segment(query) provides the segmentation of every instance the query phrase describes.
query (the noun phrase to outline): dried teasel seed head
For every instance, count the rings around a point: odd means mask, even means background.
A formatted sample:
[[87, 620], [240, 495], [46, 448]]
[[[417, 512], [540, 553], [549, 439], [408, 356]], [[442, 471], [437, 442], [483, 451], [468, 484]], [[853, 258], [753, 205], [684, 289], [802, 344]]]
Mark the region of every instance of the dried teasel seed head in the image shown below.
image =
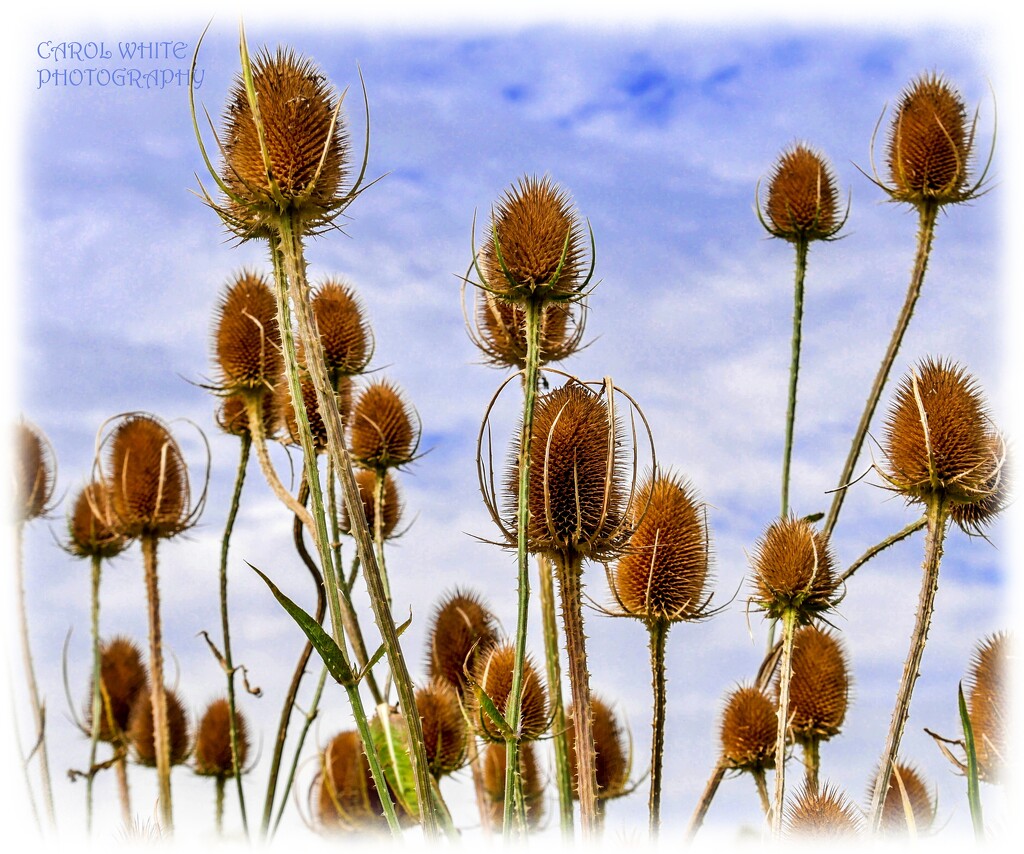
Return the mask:
[[965, 698], [973, 732], [979, 779], [989, 782], [999, 782], [1008, 762], [1008, 728], [1010, 720], [1010, 684], [1013, 662], [1013, 636], [1006, 632], [999, 632], [988, 637], [976, 648], [964, 681]]
[[72, 511], [68, 519], [68, 535], [67, 548], [70, 553], [80, 557], [96, 557], [108, 559], [117, 555], [127, 546], [128, 542], [115, 526], [110, 505], [110, 491], [108, 486], [100, 482], [96, 481], [86, 485], [79, 493], [74, 502]]
[[[596, 757], [595, 766], [597, 786], [597, 798], [602, 799], [613, 799], [624, 794], [629, 782], [630, 761], [622, 730], [611, 707], [602, 700], [592, 694], [592, 723]], [[578, 771], [575, 744], [575, 727], [569, 723], [573, 718], [573, 709], [570, 705], [566, 710], [566, 729], [570, 775], [573, 782], [573, 798], [578, 799], [577, 783]]]
[[[508, 705], [512, 689], [515, 655], [515, 644], [503, 643], [488, 648], [477, 656], [473, 672], [474, 689], [467, 693], [466, 701], [468, 718], [479, 736], [489, 741], [505, 741], [504, 735], [485, 710], [478, 692], [483, 691], [507, 721]], [[545, 688], [531, 658], [527, 657], [523, 671], [523, 678], [520, 719], [520, 737], [525, 740], [535, 740], [543, 734], [549, 723], [548, 702]]]
[[14, 426], [12, 467], [13, 483], [13, 508], [16, 521], [22, 523], [46, 514], [55, 486], [55, 460], [52, 448], [40, 429], [22, 420]]
[[521, 301], [537, 297], [547, 299], [572, 296], [579, 290], [583, 258], [583, 227], [568, 195], [548, 178], [522, 177], [498, 202], [492, 214], [491, 230], [483, 243], [480, 265], [485, 287], [507, 300]]
[[1003, 455], [994, 451], [986, 405], [975, 381], [963, 368], [949, 361], [926, 359], [901, 380], [887, 415], [883, 445], [887, 466], [882, 476], [909, 501], [927, 502], [933, 495], [942, 494], [949, 503], [973, 504], [991, 495], [991, 484], [1002, 466]]
[[[228, 434], [240, 437], [250, 435], [248, 406], [244, 397], [236, 393], [222, 399], [215, 416], [218, 426]], [[259, 404], [262, 416], [263, 438], [274, 438], [279, 428], [279, 414], [277, 410], [277, 402], [276, 385], [263, 391]]]
[[[388, 539], [394, 534], [402, 513], [403, 508], [397, 484], [389, 472], [384, 472], [382, 510], [382, 534], [384, 539]], [[364, 513], [370, 534], [374, 535], [376, 518], [375, 505], [375, 497], [378, 475], [376, 471], [361, 469], [355, 472], [356, 480], [363, 506]], [[347, 507], [342, 507], [340, 526], [342, 530], [348, 532], [351, 528]]]
[[283, 370], [280, 331], [278, 327], [276, 298], [265, 276], [253, 271], [243, 271], [236, 276], [226, 290], [216, 308], [213, 339], [215, 360], [221, 386], [226, 392], [246, 394], [260, 394], [271, 387]]
[[[471, 334], [473, 341], [485, 355], [487, 363], [500, 368], [512, 367], [520, 370], [525, 366], [527, 353], [527, 337], [525, 325], [525, 312], [522, 306], [496, 296], [483, 290], [478, 290], [475, 324], [477, 328]], [[572, 303], [553, 303], [545, 306], [540, 315], [540, 323], [538, 364], [542, 365], [563, 360], [573, 354], [579, 347], [583, 336], [585, 311], [574, 314]]]
[[[626, 445], [620, 425], [613, 416], [604, 397], [578, 382], [570, 381], [561, 387], [539, 398], [535, 408], [531, 444], [531, 472], [528, 497], [530, 515], [527, 548], [532, 553], [571, 552], [597, 560], [618, 553], [626, 539], [625, 515], [629, 481], [624, 456]], [[510, 455], [505, 482], [506, 512], [510, 529], [515, 530], [519, 481], [518, 453]]]
[[320, 828], [327, 831], [352, 831], [387, 830], [387, 824], [360, 737], [356, 731], [344, 731], [335, 736], [320, 756], [321, 770], [314, 785], [316, 796], [316, 812]]
[[930, 793], [919, 771], [911, 765], [901, 762], [896, 762], [882, 806], [881, 829], [886, 834], [905, 834], [909, 830], [902, 792], [897, 777], [901, 782], [909, 803], [916, 833], [928, 830], [934, 821], [935, 807]]
[[827, 537], [805, 520], [791, 517], [775, 521], [768, 527], [755, 547], [752, 563], [754, 579], [754, 598], [770, 618], [780, 618], [787, 611], [794, 611], [799, 624], [805, 624], [821, 612], [830, 608], [835, 604], [837, 581], [834, 571], [835, 562]]
[[[309, 374], [304, 368], [300, 367], [300, 380], [302, 396], [315, 450], [319, 454], [327, 448], [327, 431], [318, 404], [315, 386]], [[287, 377], [283, 375], [275, 385], [274, 410], [278, 413], [280, 432], [286, 444], [300, 444], [300, 436]], [[349, 376], [338, 376], [335, 388], [335, 398], [343, 425], [348, 422], [352, 411], [353, 383]], [[299, 362], [301, 367], [304, 361], [300, 353]]]
[[[839, 733], [845, 718], [848, 703], [850, 683], [849, 669], [845, 653], [839, 640], [832, 632], [809, 625], [799, 628], [794, 638], [788, 719], [790, 731], [799, 742], [810, 739], [826, 740]], [[778, 698], [779, 686], [777, 678], [775, 689]]]
[[[231, 717], [228, 699], [219, 697], [208, 705], [199, 723], [196, 734], [194, 757], [196, 774], [205, 776], [234, 777], [230, 725]], [[238, 747], [238, 763], [240, 770], [244, 770], [249, 748], [248, 728], [245, 719], [236, 707], [234, 716]]]
[[796, 801], [790, 805], [787, 811], [786, 832], [788, 836], [819, 837], [849, 837], [858, 835], [862, 832], [863, 819], [859, 812], [846, 796], [835, 787], [825, 783], [818, 789], [810, 788], [805, 784]]
[[969, 504], [955, 503], [949, 507], [950, 519], [962, 530], [970, 536], [984, 536], [986, 528], [1009, 506], [1011, 498], [1011, 469], [1005, 441], [998, 433], [992, 432], [988, 439], [991, 463], [988, 477], [981, 491], [982, 497], [977, 501]]
[[772, 235], [793, 242], [829, 239], [838, 231], [842, 224], [838, 211], [836, 181], [831, 168], [822, 155], [803, 144], [797, 144], [782, 153], [774, 167], [768, 186], [766, 209], [770, 223], [768, 229]]
[[[492, 743], [487, 745], [483, 763], [483, 782], [486, 806], [489, 811], [491, 824], [500, 827], [502, 821], [505, 790], [506, 768], [506, 749], [504, 743]], [[544, 781], [541, 775], [533, 744], [529, 742], [520, 742], [519, 761], [527, 823], [530, 828], [537, 828], [544, 817]]]
[[127, 537], [145, 536], [170, 537], [187, 528], [191, 522], [190, 494], [187, 468], [180, 448], [168, 429], [159, 419], [147, 414], [136, 413], [124, 417], [113, 431], [109, 441], [108, 469], [104, 482], [110, 487], [111, 505], [117, 528]]
[[242, 239], [264, 236], [275, 218], [287, 212], [297, 216], [304, 227], [314, 230], [330, 222], [348, 201], [341, 189], [349, 156], [347, 132], [332, 85], [311, 61], [281, 47], [274, 54], [264, 48], [254, 56], [251, 67], [262, 132], [258, 128], [242, 75], [236, 81], [225, 110], [221, 140], [224, 162], [220, 176], [231, 193], [222, 211], [229, 227]]
[[[137, 696], [147, 685], [148, 677], [143, 663], [141, 650], [132, 640], [123, 636], [117, 636], [101, 643], [101, 694], [103, 701], [98, 738], [103, 742], [116, 743], [121, 742], [128, 730], [131, 711]], [[92, 730], [92, 685], [85, 703], [85, 716], [88, 730]]]
[[[157, 767], [157, 761], [152, 702], [150, 686], [145, 685], [136, 695], [131, 707], [127, 731], [136, 761], [148, 767]], [[189, 724], [183, 704], [175, 691], [165, 688], [166, 696], [170, 765], [179, 765], [188, 757], [190, 748], [190, 735]]]
[[705, 507], [690, 484], [681, 478], [670, 473], [649, 476], [638, 490], [631, 509], [633, 533], [627, 551], [620, 557], [614, 577], [614, 595], [626, 613], [648, 622], [693, 620], [703, 616], [708, 597], [706, 591], [709, 581], [709, 549]]
[[776, 707], [766, 694], [754, 686], [740, 685], [727, 697], [721, 723], [720, 736], [722, 748], [722, 760], [728, 767], [744, 770], [757, 770], [774, 767], [775, 759], [777, 728], [777, 716]]
[[466, 672], [472, 673], [476, 659], [498, 640], [496, 620], [490, 611], [476, 594], [465, 590], [456, 589], [439, 603], [434, 612], [429, 633], [429, 645], [427, 667], [428, 677], [433, 680], [444, 680], [462, 696], [466, 686]]
[[352, 286], [338, 279], [326, 279], [314, 290], [311, 305], [322, 346], [326, 368], [333, 383], [338, 375], [352, 375], [362, 373], [371, 358], [371, 332], [364, 308]]
[[350, 431], [350, 450], [353, 459], [365, 468], [380, 469], [402, 466], [412, 461], [418, 442], [418, 428], [414, 426], [413, 413], [396, 386], [386, 380], [375, 380], [364, 387], [359, 395], [352, 412]]
[[974, 138], [973, 124], [969, 124], [966, 107], [960, 93], [937, 73], [920, 76], [903, 92], [894, 112], [889, 129], [887, 156], [891, 186], [886, 189], [894, 200], [917, 205], [928, 203], [940, 205], [965, 201], [973, 195], [967, 185]]
[[462, 767], [465, 762], [468, 742], [468, 733], [458, 695], [449, 683], [440, 679], [434, 679], [426, 686], [418, 689], [415, 694], [415, 702], [421, 719], [425, 752], [430, 773], [436, 778], [452, 773]]

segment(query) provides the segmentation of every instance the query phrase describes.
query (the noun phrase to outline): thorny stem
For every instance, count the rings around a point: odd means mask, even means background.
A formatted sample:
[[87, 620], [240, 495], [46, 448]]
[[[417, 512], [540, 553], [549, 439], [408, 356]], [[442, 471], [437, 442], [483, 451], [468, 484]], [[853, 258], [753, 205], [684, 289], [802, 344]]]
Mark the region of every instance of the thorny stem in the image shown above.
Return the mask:
[[754, 779], [759, 797], [766, 819], [770, 821], [772, 817], [772, 806], [770, 802], [767, 786], [765, 772], [763, 768], [754, 768], [751, 772]]
[[102, 558], [97, 554], [93, 554], [91, 560], [91, 634], [93, 659], [92, 676], [91, 722], [89, 765], [90, 772], [86, 779], [86, 833], [91, 837], [93, 821], [93, 788], [95, 775], [93, 771], [95, 767], [103, 709], [102, 692], [101, 688], [102, 674], [99, 629], [100, 599], [99, 597], [102, 565]]
[[905, 539], [926, 526], [928, 517], [924, 516], [869, 549], [848, 568], [839, 579], [840, 584], [844, 583], [851, 576], [863, 565], [878, 554], [893, 545]]
[[830, 536], [837, 521], [845, 497], [846, 489], [851, 480], [874, 413], [912, 317], [923, 283], [933, 240], [937, 214], [939, 207], [934, 201], [926, 200], [919, 209], [919, 225], [915, 261], [905, 301], [895, 327], [887, 350], [883, 358], [858, 425], [823, 528], [823, 533], [826, 538]]
[[392, 605], [392, 601], [385, 560], [383, 528], [383, 512], [385, 497], [385, 471], [378, 468], [375, 472], [374, 491], [374, 541], [378, 563], [389, 609]]
[[720, 759], [711, 774], [689, 823], [686, 834], [687, 841], [692, 841], [702, 824], [726, 771], [726, 767]]
[[127, 773], [127, 760], [123, 748], [118, 748], [119, 752], [115, 759], [115, 770], [117, 779], [122, 818], [122, 822], [126, 828], [131, 825], [132, 818], [130, 799], [130, 792]]
[[150, 684], [154, 734], [154, 741], [159, 789], [159, 801], [162, 830], [173, 835], [173, 819], [170, 776], [170, 751], [166, 696], [163, 672], [162, 632], [157, 567], [157, 536], [146, 532], [140, 538], [144, 562], [148, 609], [150, 654]]
[[903, 671], [889, 730], [873, 792], [871, 809], [869, 815], [869, 829], [874, 832], [880, 825], [885, 793], [888, 789], [893, 766], [898, 756], [900, 742], [908, 719], [912, 693], [920, 668], [937, 592], [939, 568], [943, 551], [943, 544], [948, 517], [947, 500], [942, 492], [934, 492], [927, 501], [927, 534], [923, 567], [922, 585], [911, 643]]
[[806, 237], [802, 237], [795, 243], [796, 257], [791, 363], [789, 381], [782, 477], [781, 506], [780, 518], [787, 518], [789, 511], [790, 470], [792, 454], [798, 379], [800, 362], [804, 286], [809, 242]]
[[819, 786], [820, 751], [820, 739], [813, 735], [801, 740], [805, 772], [806, 788], [808, 792], [817, 793]]
[[217, 836], [223, 836], [223, 821], [225, 794], [225, 776], [218, 774], [215, 778], [215, 826]]
[[660, 830], [661, 810], [662, 769], [665, 740], [666, 696], [665, 653], [669, 624], [666, 620], [655, 619], [648, 624], [650, 639], [650, 656], [652, 675], [653, 709], [652, 724], [652, 743], [649, 806], [649, 832], [652, 840], [657, 840]]
[[792, 658], [797, 617], [796, 611], [788, 607], [782, 614], [782, 655], [780, 661], [778, 719], [775, 759], [776, 768], [774, 798], [771, 818], [773, 838], [777, 840], [781, 837], [785, 782], [785, 761], [789, 711], [789, 700], [792, 669]]

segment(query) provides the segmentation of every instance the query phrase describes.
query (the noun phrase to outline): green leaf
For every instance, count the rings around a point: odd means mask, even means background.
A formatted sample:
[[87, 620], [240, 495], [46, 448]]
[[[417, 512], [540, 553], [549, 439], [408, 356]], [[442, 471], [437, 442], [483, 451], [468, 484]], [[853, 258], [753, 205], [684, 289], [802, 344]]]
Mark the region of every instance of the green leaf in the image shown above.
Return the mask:
[[[364, 677], [380, 660], [386, 652], [386, 644], [381, 644], [359, 673], [357, 678], [360, 682]], [[411, 613], [409, 619], [396, 628], [396, 637], [400, 638], [403, 633], [411, 624], [413, 618]]]
[[377, 714], [370, 722], [370, 733], [382, 767], [383, 774], [396, 800], [412, 818], [419, 820], [419, 805], [416, 790], [416, 780], [413, 770], [409, 734], [401, 715], [392, 715], [387, 704], [381, 704], [377, 709]]
[[803, 521], [812, 524], [821, 520], [825, 516], [824, 512], [816, 512], [803, 517]]
[[354, 675], [344, 653], [319, 623], [280, 591], [267, 576], [250, 563], [249, 565], [266, 583], [275, 597], [303, 631], [336, 681], [346, 687], [350, 687], [356, 684]]
[[962, 688], [962, 682], [958, 686], [958, 699], [959, 711], [964, 733], [964, 741], [967, 763], [968, 800], [976, 839], [981, 842], [984, 838], [984, 830], [974, 735]]

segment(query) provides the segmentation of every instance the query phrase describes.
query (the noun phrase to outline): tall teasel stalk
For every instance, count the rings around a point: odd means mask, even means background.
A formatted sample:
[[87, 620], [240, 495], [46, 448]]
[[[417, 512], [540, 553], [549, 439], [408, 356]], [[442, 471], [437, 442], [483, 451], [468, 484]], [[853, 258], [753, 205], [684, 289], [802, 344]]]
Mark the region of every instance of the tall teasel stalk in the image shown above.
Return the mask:
[[879, 178], [873, 162], [874, 136], [871, 143], [873, 181], [892, 201], [913, 206], [918, 211], [918, 231], [915, 258], [905, 300], [861, 415], [823, 527], [825, 533], [831, 536], [872, 420], [920, 296], [930, 255], [939, 210], [947, 205], [964, 203], [981, 196], [994, 150], [994, 141], [986, 165], [977, 181], [970, 183], [977, 117], [970, 120], [962, 95], [938, 73], [920, 75], [902, 94], [890, 122], [886, 153], [889, 173], [889, 184]]
[[954, 508], [962, 505], [980, 507], [987, 517], [1001, 510], [1000, 494], [1005, 455], [1004, 443], [992, 428], [984, 399], [974, 379], [962, 368], [952, 362], [926, 359], [902, 378], [887, 417], [884, 436], [885, 470], [880, 473], [892, 489], [904, 495], [907, 501], [924, 505], [927, 525], [922, 582], [914, 628], [873, 793], [869, 822], [871, 831], [879, 828], [882, 818], [882, 804], [898, 754], [934, 608], [945, 534]]

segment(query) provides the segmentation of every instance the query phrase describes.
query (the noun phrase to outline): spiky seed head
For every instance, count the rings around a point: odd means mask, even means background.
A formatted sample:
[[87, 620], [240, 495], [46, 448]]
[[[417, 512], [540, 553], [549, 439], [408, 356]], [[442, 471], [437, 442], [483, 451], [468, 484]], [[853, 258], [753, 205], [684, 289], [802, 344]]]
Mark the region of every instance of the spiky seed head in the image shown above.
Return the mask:
[[839, 216], [836, 181], [831, 168], [824, 156], [801, 143], [793, 146], [782, 153], [774, 167], [768, 186], [766, 207], [771, 226], [769, 230], [772, 235], [792, 242], [828, 239], [838, 231], [842, 223]]
[[583, 227], [568, 194], [546, 177], [526, 176], [508, 189], [493, 210], [490, 230], [482, 244], [481, 269], [486, 287], [500, 296], [515, 301], [522, 301], [537, 296], [549, 299], [575, 294], [580, 286], [583, 258]]
[[976, 382], [962, 367], [951, 362], [928, 358], [901, 379], [885, 421], [883, 447], [887, 465], [884, 475], [887, 481], [910, 501], [927, 502], [931, 496], [940, 493], [951, 503], [975, 504], [991, 494], [989, 486], [1002, 464], [1002, 456], [994, 452], [987, 408]]
[[[198, 725], [194, 752], [195, 770], [198, 775], [226, 778], [234, 776], [230, 727], [231, 717], [229, 703], [226, 698], [220, 698], [211, 702], [207, 707]], [[249, 740], [247, 722], [237, 707], [234, 716], [238, 747], [238, 766], [243, 771], [248, 756]]]
[[458, 695], [449, 683], [440, 679], [434, 679], [427, 686], [417, 689], [415, 696], [416, 707], [421, 718], [426, 758], [430, 772], [436, 778], [452, 773], [462, 767], [465, 761], [468, 741], [468, 733]]
[[[138, 691], [132, 704], [128, 724], [128, 734], [135, 758], [138, 763], [148, 767], [157, 767], [156, 748], [151, 691], [148, 683]], [[182, 764], [189, 755], [190, 745], [190, 729], [185, 709], [176, 692], [169, 688], [165, 688], [169, 742], [170, 765]]]
[[[604, 397], [577, 381], [570, 382], [539, 398], [535, 406], [530, 455], [528, 550], [532, 553], [573, 552], [597, 560], [614, 555], [620, 550], [627, 536], [625, 515], [628, 492], [625, 453], [626, 444], [619, 421], [614, 418]], [[509, 528], [515, 530], [519, 484], [518, 441], [515, 452], [510, 455], [505, 482], [506, 512]]]
[[823, 611], [830, 609], [835, 604], [837, 581], [834, 571], [835, 562], [827, 537], [805, 520], [789, 517], [774, 522], [768, 527], [755, 547], [752, 562], [755, 600], [771, 619], [781, 618], [785, 611], [794, 611], [799, 624], [805, 624]]
[[[473, 672], [473, 680], [476, 686], [466, 697], [467, 713], [470, 721], [479, 736], [490, 741], [505, 741], [505, 737], [485, 710], [478, 692], [483, 691], [506, 720], [510, 711], [508, 705], [512, 690], [514, 665], [516, 656], [515, 645], [511, 643], [502, 643], [490, 647], [477, 656]], [[527, 657], [523, 672], [520, 721], [520, 738], [534, 741], [543, 734], [549, 724], [547, 694], [543, 683], [531, 658]]]
[[950, 519], [969, 535], [984, 536], [985, 530], [1010, 504], [1011, 496], [1012, 473], [1005, 440], [997, 433], [993, 432], [989, 436], [990, 459], [989, 474], [982, 490], [982, 498], [971, 504], [955, 503], [949, 507]]
[[891, 186], [887, 188], [893, 200], [918, 205], [928, 202], [940, 205], [965, 201], [972, 195], [967, 185], [973, 144], [973, 127], [969, 124], [966, 106], [960, 93], [947, 81], [936, 72], [916, 78], [902, 94], [893, 114], [889, 130], [887, 156]]
[[[602, 799], [612, 799], [623, 795], [628, 785], [629, 758], [623, 732], [611, 707], [601, 699], [591, 694], [592, 722], [595, 751], [595, 769], [597, 785], [597, 798]], [[578, 763], [575, 746], [575, 728], [571, 723], [574, 711], [570, 705], [566, 710], [566, 730], [570, 775], [573, 785], [573, 797], [578, 800]]]
[[[389, 472], [384, 472], [384, 488], [382, 506], [382, 534], [384, 539], [391, 538], [400, 520], [403, 507], [396, 482]], [[370, 534], [374, 535], [376, 518], [375, 505], [378, 473], [372, 470], [360, 469], [355, 474], [365, 516]], [[351, 528], [347, 507], [343, 507], [340, 522], [342, 530], [349, 532]]]
[[[302, 396], [315, 450], [319, 454], [327, 448], [327, 430], [318, 403], [315, 386], [307, 370], [303, 367], [304, 359], [300, 353], [300, 382]], [[283, 375], [275, 386], [274, 409], [278, 414], [281, 440], [287, 444], [300, 444], [300, 435], [287, 377]], [[342, 423], [347, 423], [352, 412], [353, 382], [349, 376], [338, 376], [335, 388], [335, 397]]]
[[[474, 340], [485, 355], [489, 364], [502, 368], [511, 367], [522, 369], [525, 365], [527, 353], [527, 337], [525, 325], [525, 312], [522, 306], [481, 290], [477, 299], [476, 335]], [[568, 303], [553, 303], [545, 306], [540, 315], [540, 327], [538, 364], [542, 365], [563, 360], [571, 355], [579, 348], [583, 332], [583, 314], [577, 317]]]
[[335, 832], [352, 831], [384, 830], [388, 827], [383, 815], [380, 798], [375, 786], [359, 735], [355, 730], [341, 732], [334, 737], [320, 756], [321, 770], [315, 784], [317, 817], [321, 829]]
[[13, 439], [13, 508], [16, 522], [25, 522], [46, 514], [55, 486], [55, 464], [52, 449], [39, 429], [22, 420], [15, 425]]
[[375, 380], [364, 387], [355, 404], [352, 414], [350, 432], [350, 449], [353, 459], [366, 468], [382, 469], [404, 465], [412, 461], [418, 438], [411, 409], [396, 386], [391, 381]]
[[916, 832], [927, 831], [933, 823], [935, 815], [935, 807], [931, 795], [920, 772], [913, 766], [903, 762], [896, 762], [882, 806], [881, 823], [881, 830], [888, 834], [906, 834], [909, 828], [898, 776], [909, 802]]
[[786, 818], [786, 834], [790, 836], [811, 837], [836, 837], [841, 838], [855, 836], [861, 833], [863, 820], [855, 805], [837, 788], [824, 783], [819, 789], [810, 788], [805, 784], [795, 802], [788, 807]]
[[67, 549], [76, 556], [109, 559], [120, 553], [129, 544], [124, 536], [116, 529], [110, 505], [110, 486], [96, 480], [82, 488], [74, 502], [72, 511], [68, 519], [68, 534]]
[[221, 176], [232, 196], [224, 204], [227, 225], [243, 239], [264, 236], [275, 217], [288, 212], [296, 214], [303, 224], [315, 229], [331, 221], [345, 204], [341, 186], [346, 174], [349, 149], [346, 128], [338, 106], [338, 98], [328, 80], [311, 61], [281, 47], [274, 54], [263, 48], [252, 59], [252, 76], [263, 133], [262, 140], [241, 74], [228, 98], [221, 139], [224, 159]]
[[[240, 437], [250, 435], [248, 410], [245, 396], [233, 394], [222, 399], [214, 417], [219, 427], [226, 433]], [[260, 401], [264, 439], [271, 439], [275, 437], [280, 426], [280, 421], [277, 409], [276, 385], [264, 390]]]
[[[789, 707], [790, 731], [799, 742], [811, 739], [826, 740], [839, 733], [847, 711], [850, 683], [848, 663], [839, 638], [830, 631], [807, 624], [795, 633], [792, 661]], [[776, 698], [779, 693], [779, 683], [776, 679]]]
[[729, 767], [744, 770], [757, 770], [775, 767], [777, 727], [776, 707], [764, 692], [753, 686], [741, 685], [728, 695], [721, 722], [720, 737], [722, 748], [722, 761]]
[[439, 603], [434, 612], [429, 633], [429, 643], [427, 667], [428, 677], [432, 680], [444, 680], [454, 688], [461, 697], [466, 686], [466, 672], [472, 673], [477, 658], [489, 647], [496, 643], [498, 638], [496, 620], [490, 611], [476, 594], [468, 591], [456, 589]]
[[332, 381], [339, 375], [352, 375], [361, 373], [366, 367], [370, 358], [370, 326], [365, 316], [365, 310], [353, 287], [339, 279], [326, 279], [314, 290], [311, 305], [323, 350], [326, 368]]
[[[483, 759], [483, 775], [485, 799], [492, 826], [501, 827], [505, 790], [506, 768], [506, 744], [494, 742], [487, 745]], [[529, 742], [521, 742], [519, 748], [519, 762], [523, 787], [524, 803], [528, 828], [535, 828], [539, 826], [544, 814], [544, 780], [541, 774], [533, 744]]]
[[986, 638], [976, 649], [964, 681], [965, 697], [974, 737], [979, 779], [991, 782], [999, 782], [1007, 763], [1008, 726], [1010, 719], [1010, 681], [1013, 664], [1013, 638], [1008, 632], [998, 632]]
[[136, 413], [123, 418], [114, 430], [110, 442], [108, 469], [105, 481], [110, 486], [111, 506], [118, 530], [127, 537], [147, 535], [170, 537], [188, 527], [190, 519], [188, 472], [181, 450], [167, 427], [154, 416]]
[[[100, 742], [115, 743], [123, 741], [129, 728], [130, 714], [137, 695], [147, 686], [148, 679], [141, 652], [137, 644], [125, 636], [117, 636], [101, 643], [101, 664], [100, 673], [103, 702], [100, 721], [99, 736]], [[85, 704], [85, 716], [88, 729], [92, 729], [92, 682]]]
[[705, 508], [692, 485], [680, 477], [668, 473], [649, 476], [638, 490], [631, 510], [633, 533], [627, 550], [619, 559], [614, 579], [616, 597], [626, 612], [647, 622], [664, 621], [672, 622], [696, 619], [703, 615], [709, 580], [709, 547]]
[[215, 311], [214, 340], [214, 354], [221, 387], [227, 392], [245, 394], [260, 394], [271, 387], [283, 370], [280, 332], [278, 328], [276, 298], [264, 274], [246, 270], [235, 276], [219, 302]]

